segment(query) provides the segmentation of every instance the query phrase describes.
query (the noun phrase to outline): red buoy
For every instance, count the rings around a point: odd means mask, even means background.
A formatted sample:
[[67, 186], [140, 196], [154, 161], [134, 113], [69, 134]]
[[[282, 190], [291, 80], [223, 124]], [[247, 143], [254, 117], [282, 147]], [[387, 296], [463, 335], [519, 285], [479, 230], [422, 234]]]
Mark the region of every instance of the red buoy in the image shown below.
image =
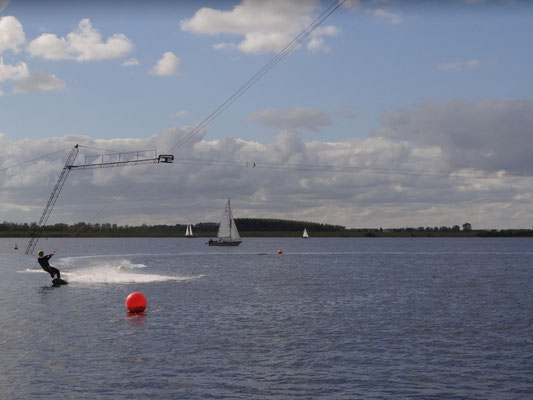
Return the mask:
[[278, 253], [279, 254], [283, 254], [283, 251], [282, 250], [278, 250], [277, 254]]
[[126, 299], [125, 304], [127, 308], [130, 312], [142, 312], [146, 309], [147, 303], [146, 297], [141, 293], [139, 292], [131, 292]]

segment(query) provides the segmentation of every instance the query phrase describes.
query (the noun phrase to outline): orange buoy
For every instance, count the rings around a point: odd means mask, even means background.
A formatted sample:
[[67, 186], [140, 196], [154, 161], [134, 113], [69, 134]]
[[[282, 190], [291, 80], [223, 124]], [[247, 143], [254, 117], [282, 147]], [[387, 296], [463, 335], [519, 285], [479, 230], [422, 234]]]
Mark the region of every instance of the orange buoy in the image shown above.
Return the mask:
[[283, 251], [282, 250], [278, 250], [277, 254], [278, 253], [279, 254], [283, 254]]
[[125, 304], [127, 308], [130, 312], [142, 312], [146, 309], [147, 303], [146, 297], [141, 293], [139, 292], [131, 292], [126, 299]]

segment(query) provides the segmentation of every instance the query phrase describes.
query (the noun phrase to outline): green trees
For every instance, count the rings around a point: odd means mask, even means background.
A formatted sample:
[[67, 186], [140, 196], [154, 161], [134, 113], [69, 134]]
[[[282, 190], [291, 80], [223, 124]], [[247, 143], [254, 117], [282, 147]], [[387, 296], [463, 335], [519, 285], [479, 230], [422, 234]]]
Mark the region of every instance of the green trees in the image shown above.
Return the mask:
[[276, 219], [239, 218], [234, 220], [240, 232], [244, 232], [248, 231], [253, 232], [283, 231], [294, 232], [298, 232], [303, 231], [305, 227], [308, 231], [319, 232], [337, 232], [346, 230], [344, 226], [315, 223], [303, 221], [299, 221]]
[[[433, 227], [376, 228], [370, 228], [348, 229], [343, 226], [302, 221], [275, 219], [245, 218], [237, 218], [235, 221], [242, 236], [252, 236], [260, 237], [265, 236], [295, 237], [300, 236], [306, 227], [311, 237], [323, 236], [338, 237], [385, 236], [394, 236], [407, 237], [412, 235], [433, 237], [446, 236], [489, 236], [510, 237], [533, 236], [533, 229], [479, 230], [472, 230], [470, 224], [464, 224], [462, 231], [460, 225]], [[145, 224], [138, 226], [120, 225], [108, 223], [92, 223], [78, 222], [73, 224], [57, 223], [44, 226], [39, 234], [44, 237], [65, 237], [73, 235], [80, 237], [183, 237], [186, 229], [186, 224], [162, 225], [151, 225]], [[38, 231], [37, 223], [16, 223], [4, 221], [0, 225], [0, 237], [29, 237]], [[203, 222], [193, 225], [193, 231], [196, 236], [211, 237], [216, 236], [218, 228], [218, 223], [210, 222]], [[464, 229], [466, 225], [471, 229]]]

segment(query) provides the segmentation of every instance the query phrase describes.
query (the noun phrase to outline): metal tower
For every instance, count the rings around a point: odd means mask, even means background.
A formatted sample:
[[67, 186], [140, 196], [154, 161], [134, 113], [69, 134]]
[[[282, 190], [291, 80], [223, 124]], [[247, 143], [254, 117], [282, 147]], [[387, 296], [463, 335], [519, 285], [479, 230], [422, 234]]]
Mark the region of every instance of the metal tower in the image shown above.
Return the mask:
[[[86, 164], [78, 165], [73, 165], [79, 151], [79, 146], [78, 144], [73, 147], [70, 153], [63, 169], [61, 172], [57, 182], [53, 189], [47, 204], [37, 225], [37, 231], [32, 233], [31, 239], [25, 251], [25, 254], [32, 254], [36, 246], [41, 234], [43, 226], [45, 226], [69, 173], [73, 169], [78, 169], [80, 170], [98, 168], [116, 167], [130, 165], [141, 165], [153, 163], [172, 163], [174, 159], [174, 155], [161, 155], [157, 156], [154, 149], [154, 158], [143, 158], [142, 154], [147, 152], [134, 152], [110, 154], [101, 157], [101, 162], [87, 164], [87, 156], [86, 159]], [[125, 156], [128, 160], [123, 160]]]

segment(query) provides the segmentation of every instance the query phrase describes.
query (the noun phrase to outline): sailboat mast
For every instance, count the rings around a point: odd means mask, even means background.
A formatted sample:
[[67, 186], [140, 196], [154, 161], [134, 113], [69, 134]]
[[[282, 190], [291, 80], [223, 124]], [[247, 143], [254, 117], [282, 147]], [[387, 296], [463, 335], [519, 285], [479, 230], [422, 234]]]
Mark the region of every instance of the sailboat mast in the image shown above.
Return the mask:
[[229, 227], [229, 236], [231, 237], [232, 219], [231, 206], [230, 202], [230, 198], [228, 198], [228, 213], [229, 219], [228, 217]]

